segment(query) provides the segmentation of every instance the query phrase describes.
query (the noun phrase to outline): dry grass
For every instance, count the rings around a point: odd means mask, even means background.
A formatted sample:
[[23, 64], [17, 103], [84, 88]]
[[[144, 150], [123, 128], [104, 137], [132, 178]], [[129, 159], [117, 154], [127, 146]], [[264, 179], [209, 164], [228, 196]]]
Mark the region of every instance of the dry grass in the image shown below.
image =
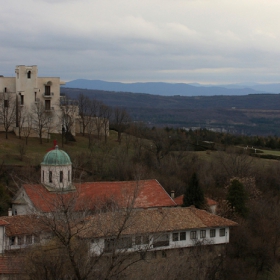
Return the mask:
[[[80, 135], [75, 136], [76, 142], [70, 142], [62, 146], [61, 135], [56, 134], [52, 134], [49, 140], [43, 138], [43, 144], [40, 145], [39, 138], [29, 138], [28, 141], [26, 153], [22, 162], [20, 158], [19, 146], [26, 142], [24, 139], [20, 139], [12, 132], [8, 134], [8, 139], [5, 139], [5, 133], [0, 132], [0, 163], [7, 165], [21, 165], [25, 166], [30, 165], [36, 165], [40, 164], [43, 158], [47, 151], [53, 147], [53, 142], [56, 138], [58, 144], [60, 148], [71, 154], [73, 151], [77, 152], [88, 151], [88, 138]], [[108, 137], [108, 145], [119, 145], [116, 141], [117, 137], [116, 132], [112, 131], [110, 133], [110, 137]], [[100, 140], [94, 139], [95, 142], [100, 142]]]

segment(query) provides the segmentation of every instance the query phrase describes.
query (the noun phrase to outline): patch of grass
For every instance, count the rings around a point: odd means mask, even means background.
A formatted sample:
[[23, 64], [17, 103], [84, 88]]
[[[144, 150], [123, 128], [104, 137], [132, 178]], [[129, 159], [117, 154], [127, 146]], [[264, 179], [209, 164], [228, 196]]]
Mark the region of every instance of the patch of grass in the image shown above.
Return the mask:
[[[76, 142], [70, 142], [62, 144], [61, 135], [57, 134], [52, 134], [50, 139], [44, 139], [41, 145], [38, 138], [28, 138], [27, 150], [25, 155], [23, 161], [20, 160], [20, 154], [18, 148], [18, 146], [25, 142], [25, 139], [20, 139], [12, 132], [8, 134], [8, 139], [5, 139], [5, 133], [0, 132], [0, 163], [4, 163], [6, 165], [21, 165], [25, 166], [32, 165], [37, 165], [41, 163], [44, 156], [53, 146], [53, 141], [56, 140], [59, 148], [64, 150], [71, 155], [72, 154], [82, 152], [89, 152], [88, 145], [88, 138], [81, 135], [75, 135]], [[110, 135], [107, 139], [109, 145], [117, 146], [120, 145], [116, 141], [117, 137], [117, 133], [113, 131], [110, 131]], [[100, 140], [94, 138], [92, 143], [104, 142], [104, 139]], [[93, 147], [94, 150], [94, 144]]]

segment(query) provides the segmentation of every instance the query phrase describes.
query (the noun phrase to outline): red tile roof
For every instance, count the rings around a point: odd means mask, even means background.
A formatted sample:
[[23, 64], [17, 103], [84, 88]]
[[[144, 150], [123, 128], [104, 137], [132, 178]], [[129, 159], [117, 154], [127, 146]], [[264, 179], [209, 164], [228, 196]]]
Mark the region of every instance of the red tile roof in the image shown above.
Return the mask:
[[0, 222], [6, 223], [6, 235], [9, 236], [29, 235], [39, 233], [44, 229], [46, 232], [47, 228], [42, 225], [42, 220], [41, 220], [35, 215], [19, 215], [17, 216], [10, 216], [0, 217]]
[[71, 203], [71, 205], [75, 205], [75, 210], [92, 209], [99, 203], [109, 201], [116, 203], [118, 206], [123, 208], [129, 206], [136, 208], [166, 207], [171, 206], [177, 206], [174, 201], [167, 193], [157, 180], [142, 180], [140, 181], [105, 182], [90, 182], [78, 184], [75, 184], [76, 190], [77, 191], [64, 193], [49, 192], [46, 188], [41, 185], [24, 185], [23, 187], [28, 196], [37, 210], [45, 212], [54, 211], [62, 201], [65, 203]]
[[9, 224], [9, 223], [4, 220], [0, 220], [0, 226], [5, 226]]
[[[174, 201], [175, 201], [177, 205], [183, 205], [183, 196], [185, 195], [181, 195], [179, 196], [175, 198], [174, 197]], [[207, 205], [209, 206], [213, 206], [218, 204], [217, 202], [209, 198], [205, 198], [206, 200]]]
[[87, 225], [85, 231], [80, 231], [80, 236], [86, 238], [110, 236], [116, 235], [122, 228], [121, 235], [127, 235], [142, 234], [177, 231], [206, 228], [225, 227], [236, 226], [237, 223], [227, 219], [193, 207], [173, 207], [169, 208], [140, 210], [134, 210], [127, 217], [127, 212], [123, 211], [100, 213], [89, 217], [89, 221], [90, 225]]

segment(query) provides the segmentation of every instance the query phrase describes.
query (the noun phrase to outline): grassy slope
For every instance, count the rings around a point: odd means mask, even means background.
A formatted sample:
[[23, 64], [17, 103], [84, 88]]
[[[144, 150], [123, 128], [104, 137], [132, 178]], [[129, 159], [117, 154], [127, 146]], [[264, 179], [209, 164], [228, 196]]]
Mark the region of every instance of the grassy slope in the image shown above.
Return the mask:
[[[47, 151], [53, 147], [53, 140], [57, 139], [57, 142], [60, 148], [64, 150], [70, 154], [82, 152], [82, 151], [87, 152], [88, 150], [88, 140], [86, 137], [78, 136], [75, 137], [77, 141], [75, 142], [70, 142], [67, 144], [61, 145], [61, 135], [52, 135], [52, 137], [48, 142], [45, 138], [43, 141], [43, 144], [40, 144], [38, 138], [28, 138], [28, 144], [26, 147], [26, 153], [22, 162], [20, 159], [19, 146], [24, 144], [26, 140], [17, 138], [14, 133], [9, 133], [8, 138], [9, 139], [5, 139], [5, 134], [0, 132], [0, 163], [7, 165], [36, 165], [40, 164], [43, 158]], [[118, 144], [116, 141], [117, 137], [116, 133], [113, 131], [110, 132], [110, 137], [108, 137], [108, 144], [110, 145], [117, 146]]]

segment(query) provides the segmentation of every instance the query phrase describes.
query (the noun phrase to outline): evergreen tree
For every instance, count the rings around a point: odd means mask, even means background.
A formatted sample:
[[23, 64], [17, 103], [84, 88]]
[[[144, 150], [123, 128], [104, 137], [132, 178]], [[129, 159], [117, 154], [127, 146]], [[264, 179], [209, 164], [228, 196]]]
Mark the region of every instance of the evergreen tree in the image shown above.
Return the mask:
[[188, 184], [187, 184], [183, 199], [183, 206], [186, 207], [193, 205], [197, 208], [201, 208], [203, 207], [205, 203], [204, 194], [199, 184], [199, 182], [196, 173], [193, 173], [193, 174]]
[[239, 214], [240, 216], [244, 217], [247, 215], [248, 211], [247, 207], [246, 206], [247, 199], [247, 195], [244, 187], [243, 184], [236, 179], [233, 179], [229, 187], [227, 195], [227, 199], [230, 204], [233, 209], [234, 207], [235, 212]]

